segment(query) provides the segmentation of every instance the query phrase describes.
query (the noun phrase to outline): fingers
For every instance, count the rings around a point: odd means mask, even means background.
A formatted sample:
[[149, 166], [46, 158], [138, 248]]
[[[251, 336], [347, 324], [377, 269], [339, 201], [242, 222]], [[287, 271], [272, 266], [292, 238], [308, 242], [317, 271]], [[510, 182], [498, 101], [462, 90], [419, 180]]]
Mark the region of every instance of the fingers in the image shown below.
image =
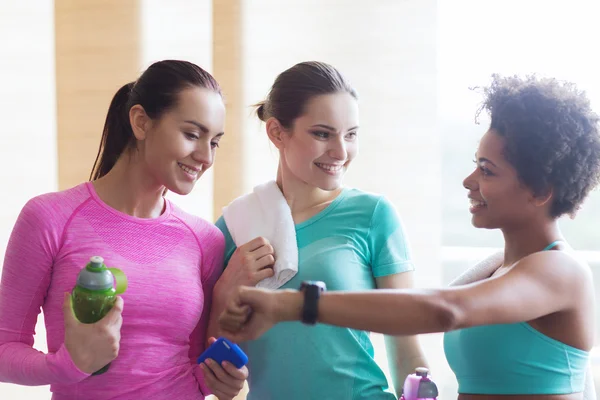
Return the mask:
[[260, 270], [256, 272], [255, 277], [256, 284], [264, 279], [274, 276], [274, 269], [269, 267]]
[[[254, 286], [263, 279], [273, 276], [271, 268], [275, 263], [275, 256], [273, 248], [267, 239], [260, 236], [237, 248], [229, 263], [229, 265], [222, 277], [227, 276], [230, 283], [226, 286], [234, 287], [241, 284]], [[268, 269], [265, 271], [261, 270]]]
[[65, 326], [72, 326], [78, 324], [79, 322], [75, 316], [72, 307], [72, 301], [71, 294], [67, 292], [65, 294], [64, 292], [63, 310]]
[[221, 392], [217, 390], [213, 390], [211, 389], [213, 393], [214, 397], [215, 397], [219, 400], [233, 400], [234, 397]]
[[[232, 377], [237, 380], [241, 380], [242, 382], [248, 378], [248, 370], [246, 366], [243, 367], [239, 369], [237, 368], [232, 364], [226, 361], [225, 360], [222, 364], [223, 369]], [[243, 387], [243, 382], [242, 385]]]
[[111, 309], [106, 315], [100, 322], [108, 324], [121, 326], [122, 322], [122, 313], [124, 305], [123, 297], [117, 296], [115, 303]]
[[238, 315], [234, 315], [225, 313], [220, 317], [219, 322], [221, 329], [225, 331], [234, 333], [240, 331], [243, 327], [247, 320], [247, 316]]
[[266, 268], [272, 269], [275, 263], [275, 259], [273, 255], [267, 255], [255, 261], [257, 269], [260, 270]]
[[247, 316], [232, 314], [226, 312], [220, 316], [219, 321], [222, 335], [233, 342], [242, 342], [250, 340], [254, 340], [258, 338], [272, 326], [272, 323], [268, 322], [268, 316], [261, 314], [253, 313]]
[[224, 312], [223, 314], [231, 315], [232, 317], [242, 319], [246, 319], [251, 312], [251, 308], [249, 306], [235, 303], [236, 302], [232, 302]]
[[211, 359], [207, 359], [205, 364], [208, 366], [218, 380], [222, 383], [226, 385], [231, 388], [239, 390], [243, 387], [243, 381], [234, 377], [225, 371], [225, 369], [215, 361]]
[[269, 242], [266, 238], [262, 237], [258, 237], [241, 246], [240, 249], [244, 251], [252, 252], [263, 246], [267, 245], [271, 246]]
[[250, 307], [243, 305], [239, 305], [235, 302], [231, 302], [227, 309], [220, 315], [218, 320], [221, 328], [229, 331], [234, 332], [239, 331], [249, 318], [251, 315], [251, 311]]
[[215, 395], [219, 400], [232, 398], [233, 396], [227, 394], [222, 390], [226, 387], [220, 382], [218, 380], [212, 371], [207, 365], [207, 364], [203, 362], [199, 366], [203, 374], [206, 385], [209, 387], [213, 395]]
[[243, 387], [244, 380], [234, 378], [229, 374], [217, 363], [211, 359], [207, 359], [205, 363], [199, 364], [202, 370], [205, 378], [206, 384], [210, 387], [214, 394], [218, 392], [225, 394], [229, 398], [235, 397]]
[[246, 341], [255, 340], [259, 338], [267, 331], [272, 327], [272, 324], [267, 322], [263, 316], [254, 315], [253, 318], [249, 319], [241, 331], [236, 335], [240, 337], [240, 341]]
[[269, 256], [274, 260], [274, 251], [273, 247], [269, 244], [266, 244], [251, 252], [251, 253], [255, 260], [259, 260], [264, 257]]
[[266, 245], [256, 250], [251, 252], [247, 252], [243, 254], [244, 262], [247, 266], [252, 266], [252, 270], [259, 270], [269, 266], [273, 266], [275, 262], [274, 250], [271, 245]]

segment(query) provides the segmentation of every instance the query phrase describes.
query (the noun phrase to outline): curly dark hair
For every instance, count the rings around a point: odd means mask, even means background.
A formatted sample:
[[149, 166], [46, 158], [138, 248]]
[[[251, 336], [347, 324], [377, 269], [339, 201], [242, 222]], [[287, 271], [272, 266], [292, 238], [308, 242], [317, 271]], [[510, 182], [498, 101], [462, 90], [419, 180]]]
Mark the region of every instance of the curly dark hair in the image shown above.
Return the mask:
[[600, 150], [599, 117], [591, 108], [585, 93], [577, 89], [575, 84], [551, 78], [539, 78], [534, 75], [523, 78], [516, 76], [504, 77], [494, 73], [491, 85], [482, 89], [486, 98], [477, 113], [477, 117], [485, 108], [491, 116], [491, 128], [505, 139], [505, 157], [515, 168], [521, 181], [536, 193], [542, 195], [552, 189], [553, 197], [550, 212], [552, 219], [567, 214], [573, 217], [590, 191], [600, 182]]

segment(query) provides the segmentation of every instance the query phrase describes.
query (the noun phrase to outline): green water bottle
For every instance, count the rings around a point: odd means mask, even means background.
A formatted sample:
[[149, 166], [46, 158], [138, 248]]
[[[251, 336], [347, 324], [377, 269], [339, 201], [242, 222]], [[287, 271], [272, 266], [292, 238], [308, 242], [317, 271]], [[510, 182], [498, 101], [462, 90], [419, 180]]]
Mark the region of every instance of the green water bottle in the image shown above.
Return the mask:
[[[115, 304], [117, 294], [125, 292], [127, 285], [127, 280], [125, 275], [121, 270], [114, 268], [109, 268], [105, 265], [102, 257], [98, 256], [92, 256], [88, 264], [82, 269], [78, 275], [76, 285], [72, 292], [72, 302], [74, 314], [80, 322], [88, 324], [97, 322], [105, 316]], [[91, 375], [98, 375], [107, 371], [110, 363], [94, 373]]]

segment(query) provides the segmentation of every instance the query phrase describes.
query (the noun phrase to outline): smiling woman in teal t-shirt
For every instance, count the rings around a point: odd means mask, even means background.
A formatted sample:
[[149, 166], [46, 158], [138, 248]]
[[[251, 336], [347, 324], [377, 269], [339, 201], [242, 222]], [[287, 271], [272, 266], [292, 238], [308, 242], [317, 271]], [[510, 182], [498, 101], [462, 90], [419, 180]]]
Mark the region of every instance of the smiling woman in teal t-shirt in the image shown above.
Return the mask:
[[[329, 290], [368, 290], [380, 288], [406, 288], [412, 286], [413, 265], [402, 225], [394, 207], [385, 197], [343, 187], [343, 176], [358, 152], [358, 109], [356, 92], [335, 68], [320, 62], [307, 62], [295, 65], [278, 76], [267, 99], [257, 109], [258, 117], [265, 122], [268, 136], [279, 151], [280, 156], [277, 183], [290, 208], [295, 223], [299, 257], [298, 274], [281, 288], [298, 288], [303, 280], [317, 280], [325, 282]], [[249, 357], [249, 400], [283, 399], [290, 400], [322, 399], [367, 400], [395, 400], [398, 394], [392, 393], [384, 373], [374, 359], [374, 348], [367, 331], [327, 326], [308, 327], [299, 323], [281, 324], [259, 340], [242, 344]], [[226, 268], [215, 290], [210, 331], [217, 335], [215, 320], [233, 289], [241, 284], [253, 286], [260, 280], [269, 257], [276, 256], [268, 244], [243, 245], [237, 249], [222, 218], [216, 223], [226, 236]], [[396, 388], [400, 387], [406, 376], [418, 366], [426, 366], [418, 341], [413, 335], [390, 339], [392, 377]]]

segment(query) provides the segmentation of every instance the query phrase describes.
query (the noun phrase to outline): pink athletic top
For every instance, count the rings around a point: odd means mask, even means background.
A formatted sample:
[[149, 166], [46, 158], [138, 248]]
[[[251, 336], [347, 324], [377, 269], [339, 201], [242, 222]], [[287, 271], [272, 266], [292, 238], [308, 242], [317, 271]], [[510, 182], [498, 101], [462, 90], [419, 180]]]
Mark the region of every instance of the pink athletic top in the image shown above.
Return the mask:
[[[0, 286], [0, 381], [26, 385], [51, 385], [54, 399], [203, 399], [209, 393], [195, 360], [205, 348], [212, 289], [222, 269], [224, 246], [223, 235], [214, 225], [200, 218], [186, 213], [167, 200], [165, 212], [159, 217], [152, 219], [136, 218], [114, 210], [99, 199], [92, 184], [88, 182], [65, 191], [37, 196], [25, 205], [16, 223], [7, 247]], [[64, 325], [62, 308], [64, 293], [72, 291], [78, 273], [94, 255], [102, 256], [109, 267], [121, 268], [128, 277], [129, 287], [123, 295], [124, 305], [119, 356], [112, 362], [108, 373], [91, 377], [76, 367], [64, 345]], [[43, 310], [47, 332], [48, 355], [33, 349], [35, 325], [41, 306]]]

